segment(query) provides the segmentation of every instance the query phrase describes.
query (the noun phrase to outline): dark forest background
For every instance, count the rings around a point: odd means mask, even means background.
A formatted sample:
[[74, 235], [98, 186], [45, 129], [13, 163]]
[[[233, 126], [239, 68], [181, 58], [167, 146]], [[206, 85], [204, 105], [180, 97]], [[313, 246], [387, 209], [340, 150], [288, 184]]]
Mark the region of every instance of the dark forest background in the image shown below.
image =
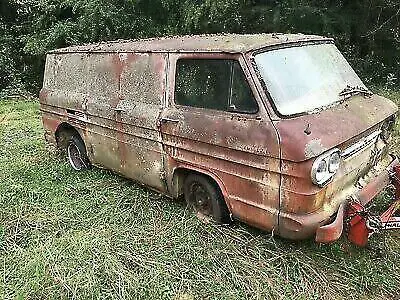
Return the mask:
[[48, 50], [71, 45], [107, 40], [139, 38], [170, 35], [225, 32], [247, 33], [260, 32], [311, 33], [334, 37], [339, 48], [345, 55], [352, 65], [361, 75], [365, 82], [369, 84], [397, 88], [400, 82], [400, 0], [346, 0], [339, 1], [315, 0], [283, 1], [264, 0], [97, 0], [0, 0], [0, 96], [10, 94], [29, 94], [37, 95], [41, 85], [45, 55]]

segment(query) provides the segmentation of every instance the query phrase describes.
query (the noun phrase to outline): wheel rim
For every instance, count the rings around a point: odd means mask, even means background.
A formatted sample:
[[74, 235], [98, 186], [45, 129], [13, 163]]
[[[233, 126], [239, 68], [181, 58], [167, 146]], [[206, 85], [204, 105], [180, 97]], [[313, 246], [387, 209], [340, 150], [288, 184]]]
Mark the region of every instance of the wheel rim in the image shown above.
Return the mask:
[[80, 150], [79, 149], [75, 144], [76, 143], [71, 142], [68, 146], [67, 150], [68, 154], [68, 158], [70, 163], [73, 168], [74, 169], [78, 171], [82, 170], [85, 165], [83, 162]]
[[212, 210], [211, 197], [210, 195], [205, 188], [205, 187], [197, 182], [193, 183], [192, 183], [190, 187], [190, 191], [189, 200], [193, 207], [194, 207], [195, 211], [203, 214], [207, 216], [211, 216], [212, 214]]

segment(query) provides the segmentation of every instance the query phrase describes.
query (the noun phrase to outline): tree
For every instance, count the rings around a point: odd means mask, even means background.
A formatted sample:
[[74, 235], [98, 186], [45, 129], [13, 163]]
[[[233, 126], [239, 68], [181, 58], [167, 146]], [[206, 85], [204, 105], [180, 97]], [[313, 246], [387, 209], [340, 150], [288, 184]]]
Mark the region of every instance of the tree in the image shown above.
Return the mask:
[[245, 33], [258, 32], [299, 32], [317, 34], [334, 37], [339, 47], [355, 68], [369, 82], [383, 84], [395, 84], [400, 82], [400, 3], [396, 0], [342, 0], [338, 1], [326, 0], [319, 1], [315, 0], [223, 0], [219, 1], [209, 0], [24, 0], [3, 0], [0, 5], [0, 90], [10, 86], [22, 85], [36, 95], [41, 85], [45, 55], [48, 50], [71, 45], [101, 41], [183, 34], [227, 32]]

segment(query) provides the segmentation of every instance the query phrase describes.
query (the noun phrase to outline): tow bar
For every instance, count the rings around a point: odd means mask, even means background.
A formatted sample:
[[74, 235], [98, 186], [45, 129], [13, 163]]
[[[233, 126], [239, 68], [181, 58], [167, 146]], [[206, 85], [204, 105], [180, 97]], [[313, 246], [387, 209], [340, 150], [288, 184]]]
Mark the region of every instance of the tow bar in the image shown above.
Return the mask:
[[368, 241], [368, 239], [374, 232], [393, 229], [400, 229], [400, 216], [395, 216], [396, 212], [400, 209], [400, 165], [393, 166], [393, 171], [389, 174], [391, 182], [395, 188], [395, 200], [385, 212], [380, 216], [373, 216], [360, 202], [354, 201], [349, 201], [345, 214], [345, 220], [348, 238], [352, 243], [361, 247], [365, 247]]

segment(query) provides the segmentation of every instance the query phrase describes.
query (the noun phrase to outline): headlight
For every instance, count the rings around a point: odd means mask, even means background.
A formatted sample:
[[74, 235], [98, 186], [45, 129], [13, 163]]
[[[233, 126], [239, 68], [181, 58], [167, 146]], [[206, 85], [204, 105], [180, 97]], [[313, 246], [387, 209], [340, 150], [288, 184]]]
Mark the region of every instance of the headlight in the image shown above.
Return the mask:
[[329, 158], [329, 163], [328, 168], [330, 173], [336, 173], [339, 168], [341, 161], [341, 159], [340, 152], [337, 151], [332, 153]]
[[333, 178], [340, 166], [341, 158], [339, 149], [334, 149], [317, 158], [314, 162], [312, 167], [311, 174], [312, 182], [317, 185], [322, 187]]
[[328, 165], [328, 164], [325, 159], [323, 159], [319, 161], [320, 162], [316, 165], [315, 176], [315, 180], [317, 183], [321, 183], [327, 180], [326, 179], [328, 176], [329, 178]]

